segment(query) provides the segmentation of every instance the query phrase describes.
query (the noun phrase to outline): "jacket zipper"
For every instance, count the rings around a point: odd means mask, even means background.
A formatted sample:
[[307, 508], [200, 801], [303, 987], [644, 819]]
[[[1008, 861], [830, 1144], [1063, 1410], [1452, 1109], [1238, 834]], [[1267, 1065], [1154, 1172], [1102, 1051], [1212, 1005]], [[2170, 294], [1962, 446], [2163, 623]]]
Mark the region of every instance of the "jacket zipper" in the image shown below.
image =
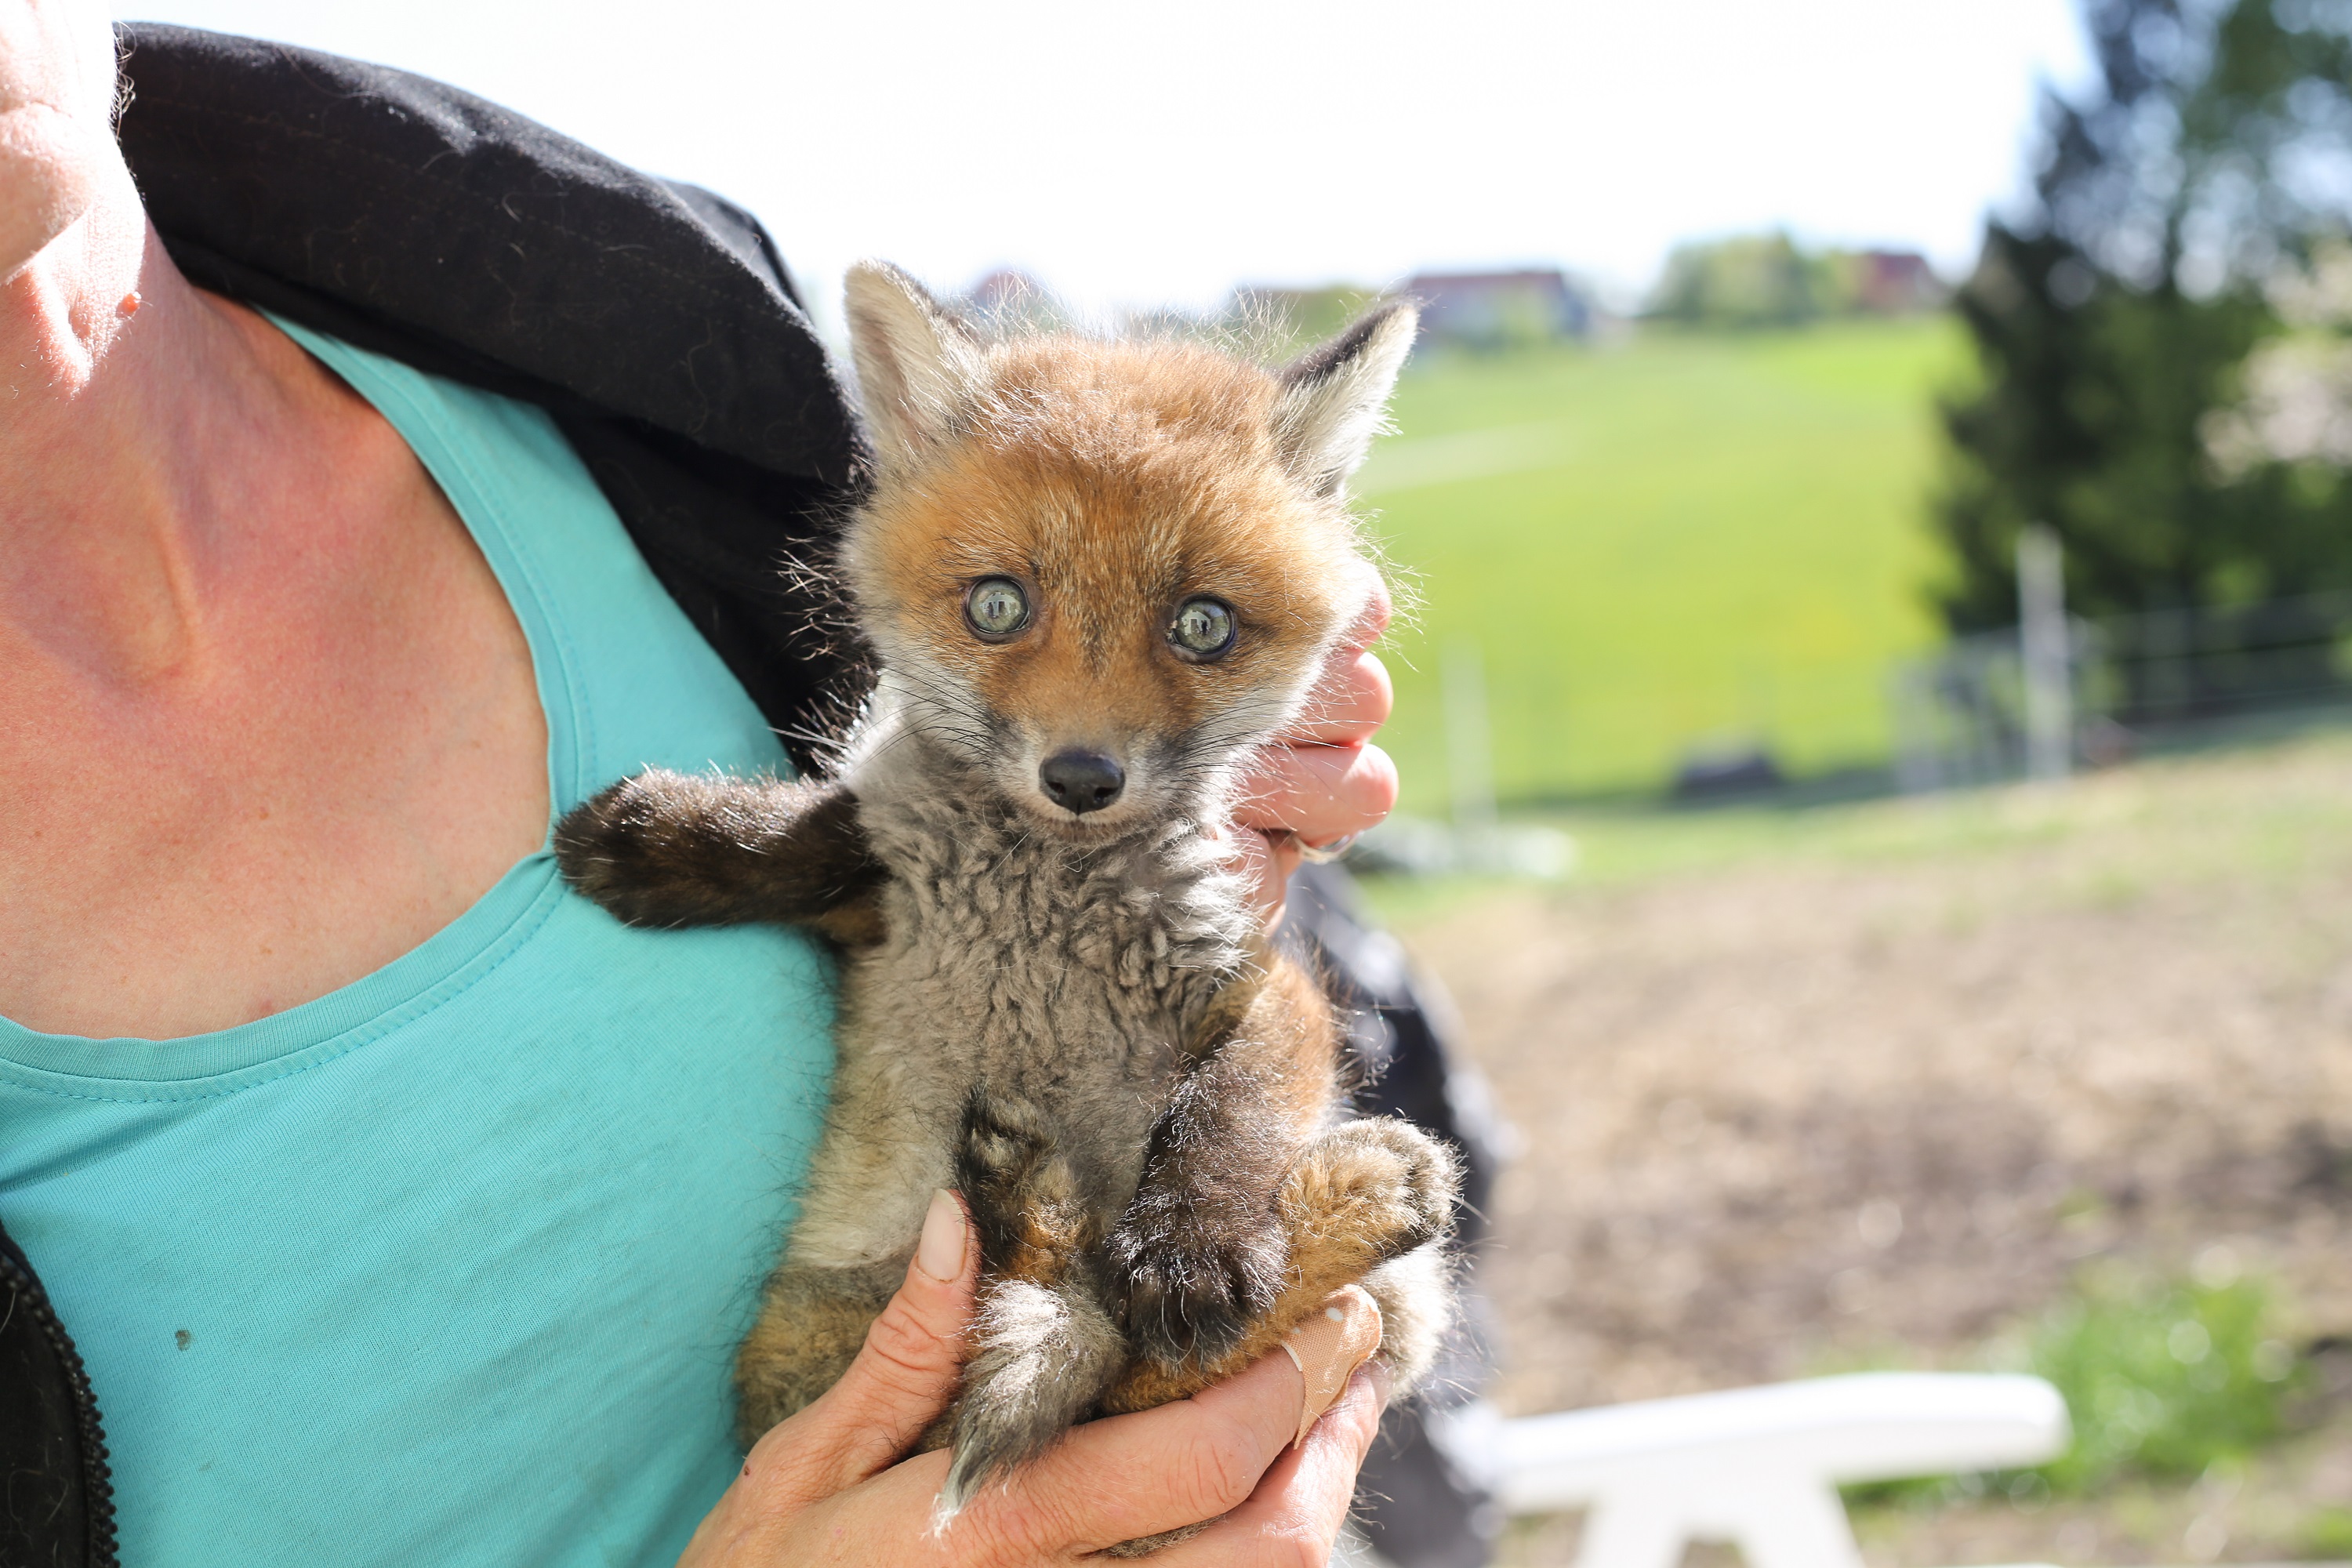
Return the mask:
[[101, 1420], [84, 1363], [37, 1278], [5, 1249], [0, 1249], [0, 1279], [16, 1292], [17, 1310], [28, 1310], [51, 1345], [65, 1373], [76, 1413], [85, 1509], [88, 1568], [120, 1568], [113, 1491]]

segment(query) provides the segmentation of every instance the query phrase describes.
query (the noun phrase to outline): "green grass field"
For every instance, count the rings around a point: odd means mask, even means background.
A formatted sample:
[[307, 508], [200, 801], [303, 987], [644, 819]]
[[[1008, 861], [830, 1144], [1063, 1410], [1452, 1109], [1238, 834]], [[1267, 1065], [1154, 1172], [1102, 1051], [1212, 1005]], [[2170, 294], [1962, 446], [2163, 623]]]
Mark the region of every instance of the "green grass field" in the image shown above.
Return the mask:
[[1360, 485], [1379, 537], [1418, 605], [1390, 651], [1400, 700], [1386, 742], [1405, 771], [1405, 810], [1442, 813], [1449, 795], [1440, 668], [1449, 650], [1474, 648], [1486, 675], [1497, 793], [1506, 803], [1656, 785], [1693, 746], [1760, 740], [1800, 773], [1884, 759], [1889, 742], [1885, 687], [1893, 664], [1937, 637], [1922, 591], [1937, 562], [1923, 520], [1936, 460], [1931, 399], [1965, 364], [1963, 340], [1948, 320], [1827, 325], [1795, 332], [1731, 336], [1646, 332], [1623, 344], [1416, 362], [1397, 394], [1399, 433], [1376, 450]]

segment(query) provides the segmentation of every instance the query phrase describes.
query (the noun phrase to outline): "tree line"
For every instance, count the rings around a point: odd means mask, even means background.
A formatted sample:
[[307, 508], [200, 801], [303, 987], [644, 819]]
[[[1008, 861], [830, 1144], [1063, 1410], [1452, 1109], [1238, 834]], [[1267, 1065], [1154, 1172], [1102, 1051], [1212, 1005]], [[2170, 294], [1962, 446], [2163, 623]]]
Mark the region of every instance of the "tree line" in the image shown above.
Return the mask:
[[1841, 316], [1900, 314], [1942, 305], [1948, 292], [1920, 255], [1910, 252], [1805, 247], [1784, 230], [1687, 243], [1672, 250], [1642, 312], [1649, 320], [1732, 330], [1791, 327]]

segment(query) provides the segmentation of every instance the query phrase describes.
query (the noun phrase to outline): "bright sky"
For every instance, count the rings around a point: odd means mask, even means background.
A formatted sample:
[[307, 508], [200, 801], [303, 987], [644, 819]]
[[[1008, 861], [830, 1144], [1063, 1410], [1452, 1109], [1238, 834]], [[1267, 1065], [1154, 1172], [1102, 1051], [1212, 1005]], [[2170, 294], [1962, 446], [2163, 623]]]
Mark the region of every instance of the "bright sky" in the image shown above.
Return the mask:
[[1629, 299], [1677, 240], [1780, 224], [1814, 241], [1915, 246], [1952, 274], [1969, 264], [1982, 212], [2019, 191], [2039, 82], [2079, 83], [2090, 68], [2071, 0], [1475, 0], [1407, 5], [1386, 0], [1206, 0], [1182, 6], [1045, 0], [952, 5], [773, 0], [113, 0], [116, 13], [268, 37], [418, 69], [497, 100], [640, 166], [717, 188], [759, 213], [828, 316], [841, 269], [858, 256], [883, 256], [950, 289], [998, 265], [1022, 266], [1085, 306], [1212, 303], [1235, 282], [1392, 281], [1420, 268], [1566, 264]]

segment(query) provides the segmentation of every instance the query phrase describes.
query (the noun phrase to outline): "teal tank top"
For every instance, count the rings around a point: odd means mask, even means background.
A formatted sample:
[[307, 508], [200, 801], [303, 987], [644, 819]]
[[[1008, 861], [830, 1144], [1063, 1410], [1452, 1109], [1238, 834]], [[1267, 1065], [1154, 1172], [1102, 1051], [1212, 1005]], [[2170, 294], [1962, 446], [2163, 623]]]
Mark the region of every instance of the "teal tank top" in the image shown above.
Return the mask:
[[[737, 1470], [730, 1373], [819, 1132], [831, 1059], [831, 970], [814, 945], [781, 929], [631, 931], [564, 887], [545, 847], [513, 867], [463, 917], [383, 970], [292, 1010], [238, 1028], [169, 1041], [44, 1035], [0, 1019], [0, 1218], [37, 1267], [89, 1368], [112, 1454], [124, 1563], [139, 1568], [441, 1568], [670, 1563]], [[541, 410], [446, 382], [287, 324], [396, 426], [450, 499], [492, 567], [528, 638], [549, 735], [550, 794], [556, 815], [639, 768], [785, 770], [785, 754], [745, 693], [655, 580], [578, 458]]]

